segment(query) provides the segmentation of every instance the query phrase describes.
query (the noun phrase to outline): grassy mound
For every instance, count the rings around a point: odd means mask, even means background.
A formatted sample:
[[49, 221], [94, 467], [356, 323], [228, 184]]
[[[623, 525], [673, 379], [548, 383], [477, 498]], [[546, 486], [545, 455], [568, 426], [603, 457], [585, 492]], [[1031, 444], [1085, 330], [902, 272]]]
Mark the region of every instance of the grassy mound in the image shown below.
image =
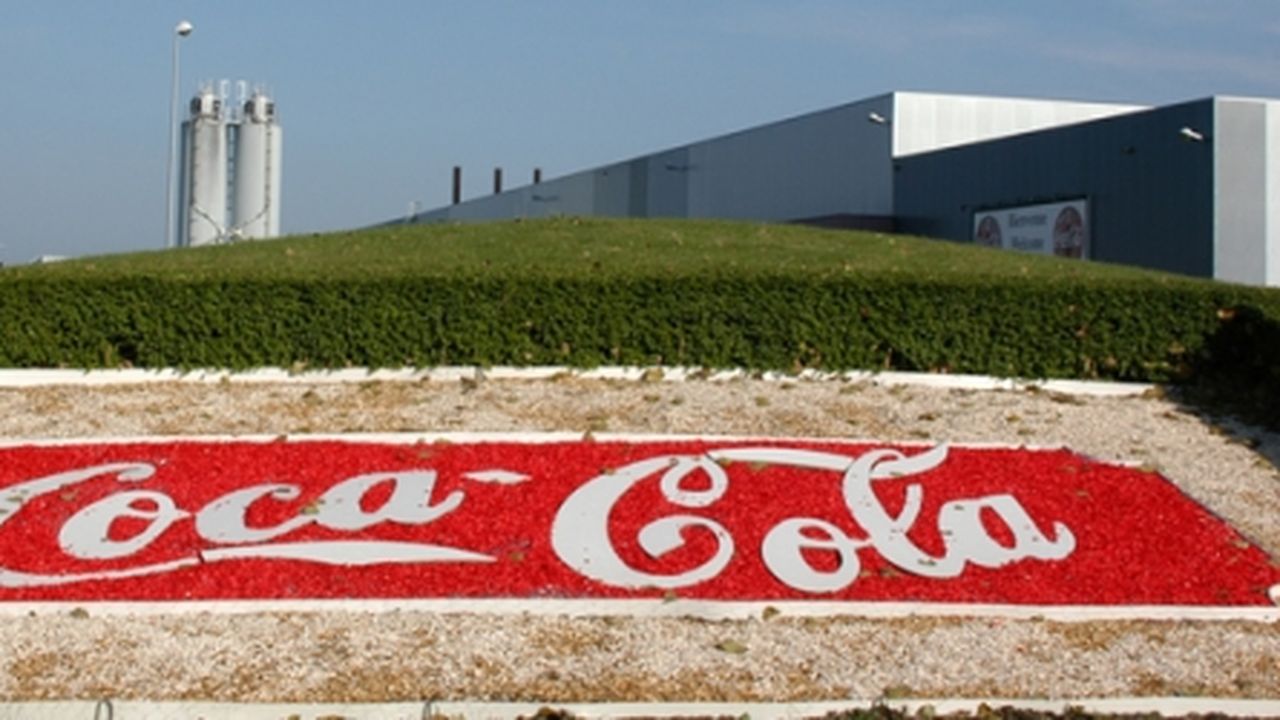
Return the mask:
[[114, 255], [43, 265], [8, 268], [0, 276], [5, 281], [29, 279], [151, 278], [184, 281], [355, 281], [405, 278], [510, 277], [577, 279], [654, 277], [670, 279], [711, 275], [814, 277], [903, 276], [940, 281], [978, 277], [1016, 279], [1032, 282], [1068, 282], [1082, 280], [1136, 281], [1159, 284], [1186, 284], [1188, 280], [1179, 276], [1099, 263], [1083, 263], [883, 233], [823, 230], [801, 226], [717, 221], [558, 218], [477, 224], [409, 225], [200, 248]]

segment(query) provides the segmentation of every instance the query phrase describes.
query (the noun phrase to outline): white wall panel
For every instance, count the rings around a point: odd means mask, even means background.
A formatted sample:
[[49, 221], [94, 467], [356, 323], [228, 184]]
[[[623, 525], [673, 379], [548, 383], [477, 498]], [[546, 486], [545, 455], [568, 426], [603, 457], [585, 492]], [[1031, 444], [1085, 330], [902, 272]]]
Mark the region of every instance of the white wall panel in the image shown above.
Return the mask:
[[1217, 99], [1214, 104], [1215, 121], [1212, 134], [1208, 139], [1214, 152], [1215, 189], [1214, 194], [1214, 279], [1259, 285], [1266, 280], [1267, 210], [1267, 157], [1264, 149], [1267, 125], [1265, 104], [1246, 100]]
[[1280, 287], [1280, 102], [1265, 102], [1266, 114], [1266, 134], [1264, 139], [1266, 163], [1264, 192], [1266, 221], [1265, 240], [1265, 273], [1264, 284], [1275, 287]]
[[894, 157], [903, 156], [1058, 126], [1098, 119], [1145, 109], [1145, 106], [1117, 104], [900, 92], [894, 94]]

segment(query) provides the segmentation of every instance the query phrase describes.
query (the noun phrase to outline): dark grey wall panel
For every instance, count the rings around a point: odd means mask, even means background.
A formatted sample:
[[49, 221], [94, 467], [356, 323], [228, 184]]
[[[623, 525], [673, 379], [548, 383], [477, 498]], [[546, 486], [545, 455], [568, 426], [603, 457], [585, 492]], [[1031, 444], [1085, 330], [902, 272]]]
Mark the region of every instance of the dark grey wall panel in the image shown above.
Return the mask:
[[1214, 172], [1213, 143], [1187, 141], [1179, 130], [1188, 126], [1212, 138], [1214, 131], [1213, 100], [1204, 100], [899, 159], [894, 162], [895, 208], [900, 231], [960, 241], [970, 241], [974, 211], [1086, 197], [1090, 200], [1091, 257], [1096, 260], [1137, 265], [1212, 278], [1214, 270]]
[[593, 189], [592, 198], [594, 215], [613, 217], [624, 217], [631, 214], [631, 196], [634, 189], [629, 164], [620, 163], [600, 168], [593, 172]]
[[688, 199], [689, 175], [694, 169], [690, 161], [690, 153], [688, 147], [682, 147], [650, 156], [647, 161], [647, 210], [642, 216], [651, 217], [680, 218], [688, 216]]
[[628, 168], [630, 187], [628, 202], [628, 215], [634, 217], [647, 217], [648, 199], [648, 161], [644, 159], [638, 159], [628, 162]]

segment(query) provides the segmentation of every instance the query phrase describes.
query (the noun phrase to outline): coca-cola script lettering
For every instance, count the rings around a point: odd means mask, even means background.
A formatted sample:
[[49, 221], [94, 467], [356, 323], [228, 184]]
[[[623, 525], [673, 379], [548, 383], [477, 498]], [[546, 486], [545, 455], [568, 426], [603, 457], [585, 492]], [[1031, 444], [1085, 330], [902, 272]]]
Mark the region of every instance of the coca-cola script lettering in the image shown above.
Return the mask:
[[[751, 599], [790, 598], [1056, 603], [1190, 603], [1232, 594], [1234, 603], [1261, 604], [1279, 574], [1262, 553], [1153, 474], [1085, 460], [1066, 451], [879, 446], [837, 442], [725, 441], [427, 442], [407, 439], [400, 443], [317, 441], [96, 443], [0, 449], [0, 598], [439, 597], [656, 597], [675, 590], [688, 597]], [[1234, 577], [1197, 590], [1204, 567], [1187, 559], [1208, 548], [1229, 561]], [[1163, 528], [1145, 511], [1153, 506], [1178, 510]], [[1160, 574], [1135, 573], [1134, 563], [1160, 564]], [[1102, 573], [1108, 583], [1087, 582]]]
[[[290, 500], [298, 498], [301, 488], [286, 484], [263, 484], [227, 493], [194, 513], [179, 507], [173, 498], [163, 492], [148, 490], [123, 490], [84, 507], [67, 520], [58, 533], [58, 545], [68, 556], [83, 560], [124, 558], [138, 553], [178, 521], [194, 521], [197, 535], [218, 546], [190, 556], [117, 570], [46, 575], [26, 573], [0, 566], [0, 587], [21, 587], [128, 577], [170, 571], [200, 563], [252, 558], [288, 559], [328, 564], [353, 565], [398, 562], [487, 562], [493, 558], [477, 553], [429, 544], [376, 541], [268, 542], [311, 524], [344, 531], [358, 531], [385, 521], [422, 526], [457, 508], [464, 494], [456, 490], [438, 504], [431, 504], [435, 473], [428, 471], [410, 471], [398, 473], [374, 473], [353, 477], [331, 488], [319, 499], [315, 515], [299, 515], [275, 527], [249, 528], [244, 519], [250, 505], [267, 499]], [[113, 476], [122, 484], [142, 482], [154, 476], [157, 468], [147, 463], [114, 463], [69, 471], [11, 486], [0, 503], [0, 526], [16, 516], [30, 500], [97, 477]], [[361, 497], [376, 484], [385, 482], [394, 485], [390, 498], [375, 512], [365, 512], [360, 505]], [[108, 537], [112, 523], [126, 517], [143, 521], [146, 529], [123, 541]]]
[[[649, 575], [627, 566], [616, 554], [607, 526], [611, 508], [632, 485], [660, 471], [662, 494], [673, 504], [687, 508], [705, 508], [721, 500], [730, 482], [720, 461], [753, 462], [840, 473], [845, 505], [866, 536], [854, 538], [824, 519], [808, 517], [788, 518], [770, 530], [761, 549], [764, 563], [776, 579], [796, 590], [814, 593], [836, 592], [853, 583], [861, 570], [857, 552], [870, 547], [901, 570], [930, 578], [957, 577], [968, 563], [994, 568], [1026, 558], [1061, 560], [1074, 550], [1075, 538], [1063, 523], [1054, 523], [1055, 541], [1046, 538], [1014, 497], [1007, 494], [946, 502], [937, 521], [947, 549], [940, 557], [931, 556], [914, 544], [908, 535], [920, 512], [923, 488], [914, 482], [907, 487], [907, 504], [895, 515], [887, 511], [871, 487], [874, 481], [918, 475], [938, 467], [947, 457], [947, 447], [942, 445], [911, 458], [896, 450], [873, 450], [855, 458], [831, 453], [779, 448], [748, 448], [713, 450], [701, 456], [668, 456], [646, 460], [589, 481], [566, 500], [552, 527], [552, 541], [558, 556], [575, 571], [614, 586], [678, 588], [709, 580], [721, 572], [735, 554], [733, 537], [722, 525], [704, 517], [677, 515], [655, 521], [640, 530], [639, 545], [651, 556], [660, 557], [681, 544], [681, 530], [701, 526], [716, 535], [718, 546], [715, 556], [691, 571], [671, 576]], [[993, 510], [1013, 532], [1013, 544], [1008, 548], [994, 540], [978, 519], [983, 509]], [[840, 555], [837, 569], [830, 571], [817, 570], [804, 559], [804, 548], [832, 549]], [[703, 473], [711, 480], [708, 491], [681, 490], [681, 482], [694, 471]], [[822, 540], [803, 533], [807, 529], [822, 533]]]

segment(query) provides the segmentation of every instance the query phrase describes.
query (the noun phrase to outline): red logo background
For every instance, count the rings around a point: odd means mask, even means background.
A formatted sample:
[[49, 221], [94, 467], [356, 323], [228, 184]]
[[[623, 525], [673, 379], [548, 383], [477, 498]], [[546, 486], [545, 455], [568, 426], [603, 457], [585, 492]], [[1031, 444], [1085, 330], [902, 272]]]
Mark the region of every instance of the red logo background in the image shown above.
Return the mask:
[[[707, 441], [585, 442], [374, 443], [331, 441], [102, 443], [0, 449], [0, 495], [31, 479], [104, 463], [141, 462], [158, 468], [151, 479], [127, 483], [106, 475], [30, 499], [0, 522], [0, 565], [8, 570], [48, 576], [127, 568], [191, 557], [217, 546], [197, 534], [192, 519], [180, 520], [139, 553], [118, 559], [86, 561], [71, 557], [58, 545], [62, 525], [84, 506], [123, 490], [158, 490], [192, 513], [228, 492], [268, 482], [300, 486], [297, 499], [255, 501], [245, 518], [250, 526], [267, 527], [316, 512], [315, 502], [329, 487], [363, 473], [432, 470], [439, 474], [431, 497], [438, 502], [457, 489], [466, 495], [457, 509], [426, 525], [385, 522], [353, 534], [310, 524], [278, 540], [386, 540], [451, 546], [493, 557], [488, 563], [455, 562], [337, 566], [311, 562], [255, 559], [210, 562], [142, 577], [29, 587], [0, 587], [0, 600], [129, 600], [341, 598], [588, 598], [664, 597], [664, 590], [619, 588], [585, 577], [558, 558], [550, 543], [551, 525], [563, 501], [586, 481], [638, 461], [661, 455], [693, 455], [728, 447], [786, 447], [856, 456], [886, 446], [835, 442]], [[635, 542], [640, 527], [665, 516], [693, 513], [722, 523], [736, 544], [733, 559], [716, 577], [675, 591], [681, 597], [732, 600], [801, 599], [1071, 605], [1268, 605], [1267, 588], [1280, 581], [1280, 572], [1262, 551], [1155, 473], [1090, 461], [1065, 450], [951, 448], [945, 463], [928, 473], [876, 482], [876, 494], [887, 511], [898, 511], [910, 483], [921, 486], [924, 505], [908, 536], [924, 551], [941, 555], [945, 545], [935, 523], [944, 502], [1010, 493], [1051, 540], [1055, 521], [1070, 527], [1077, 546], [1064, 560], [1022, 560], [1000, 568], [966, 567], [958, 578], [924, 578], [896, 568], [870, 546], [857, 552], [862, 572], [853, 583], [833, 594], [802, 593], [778, 581], [761, 560], [760, 546], [769, 530], [788, 518], [813, 517], [832, 523], [853, 538], [865, 536], [845, 505], [840, 474], [768, 464], [723, 463], [730, 481], [724, 497], [697, 511], [675, 506], [660, 492], [658, 477], [646, 478], [623, 496], [609, 515], [610, 540], [624, 562], [647, 573], [673, 575], [693, 568], [713, 555], [717, 542], [709, 532], [694, 528], [682, 534], [686, 545], [655, 560]], [[467, 479], [466, 474], [497, 469], [528, 475], [527, 482], [505, 484]], [[144, 520], [121, 519], [111, 525], [110, 538], [124, 540], [146, 528]], [[984, 527], [997, 542], [1011, 543], [1010, 530], [984, 514]], [[816, 568], [832, 568], [835, 554], [816, 550], [804, 556]], [[370, 492], [362, 505], [374, 511], [390, 493], [389, 483]], [[926, 448], [897, 446], [910, 456]]]

